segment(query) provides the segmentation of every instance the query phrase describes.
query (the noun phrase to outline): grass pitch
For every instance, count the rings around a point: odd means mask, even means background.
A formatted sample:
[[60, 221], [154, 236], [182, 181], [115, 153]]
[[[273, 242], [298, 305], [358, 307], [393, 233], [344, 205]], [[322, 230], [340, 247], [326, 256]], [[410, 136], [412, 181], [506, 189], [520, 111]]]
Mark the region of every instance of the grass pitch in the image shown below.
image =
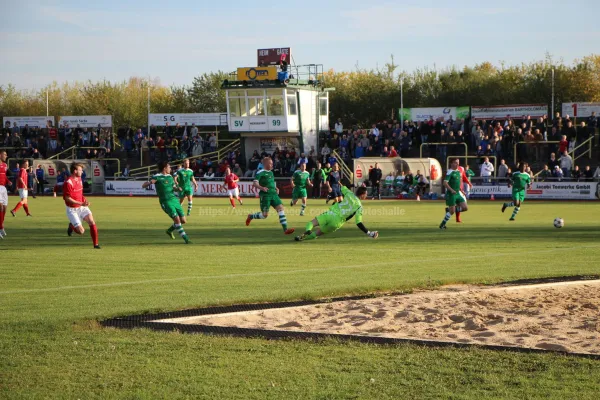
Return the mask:
[[[600, 380], [600, 362], [551, 354], [537, 355], [469, 349], [435, 349], [412, 346], [378, 346], [330, 341], [319, 342], [275, 341], [99, 328], [96, 320], [119, 315], [239, 303], [289, 300], [388, 291], [401, 291], [455, 282], [491, 283], [515, 279], [600, 273], [600, 203], [525, 202], [515, 222], [509, 222], [510, 212], [500, 213], [501, 202], [473, 201], [460, 226], [451, 221], [446, 232], [437, 228], [443, 216], [443, 202], [365, 201], [364, 223], [369, 229], [381, 232], [379, 240], [370, 240], [350, 222], [335, 234], [310, 242], [296, 243], [291, 236], [284, 236], [274, 211], [267, 220], [253, 221], [249, 228], [244, 225], [246, 213], [258, 211], [258, 200], [248, 199], [233, 212], [226, 199], [196, 199], [186, 230], [194, 244], [185, 246], [180, 238], [173, 241], [164, 232], [170, 223], [154, 198], [93, 198], [91, 207], [98, 225], [102, 250], [93, 250], [88, 232], [82, 237], [67, 237], [64, 204], [59, 198], [30, 199], [31, 218], [8, 216], [5, 226], [8, 236], [0, 244], [0, 398], [233, 398], [248, 399], [365, 398], [596, 398]], [[307, 216], [299, 217], [299, 207], [286, 207], [289, 224], [301, 231], [308, 220], [326, 209], [323, 201], [309, 200]], [[552, 225], [555, 216], [565, 219], [565, 227], [557, 230]]]

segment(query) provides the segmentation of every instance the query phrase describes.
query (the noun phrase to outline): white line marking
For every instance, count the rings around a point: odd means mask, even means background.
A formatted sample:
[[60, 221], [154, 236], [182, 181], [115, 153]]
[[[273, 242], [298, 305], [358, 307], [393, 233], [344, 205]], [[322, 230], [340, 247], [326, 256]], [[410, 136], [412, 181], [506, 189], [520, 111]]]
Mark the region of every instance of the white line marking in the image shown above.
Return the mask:
[[[158, 283], [186, 281], [191, 280], [196, 280], [225, 279], [247, 277], [254, 277], [291, 274], [309, 272], [321, 272], [344, 269], [362, 268], [398, 264], [399, 266], [420, 263], [433, 262], [442, 260], [441, 256], [436, 258], [420, 259], [404, 261], [405, 260], [396, 260], [384, 262], [367, 264], [338, 266], [319, 268], [312, 268], [278, 271], [266, 271], [251, 273], [230, 274], [201, 276], [193, 276], [174, 278], [144, 280], [138, 281], [119, 282], [71, 286], [63, 286], [47, 288], [31, 289], [21, 289], [4, 291], [0, 292], [0, 295], [26, 293], [34, 293], [84, 289], [112, 287]], [[533, 251], [524, 251], [516, 253], [513, 251], [505, 253], [491, 253], [484, 255], [471, 255], [443, 258], [443, 261], [459, 261], [467, 259], [482, 259], [491, 257], [508, 256], [512, 256], [526, 254], [536, 254], [549, 253], [566, 250], [569, 251], [576, 249], [600, 249], [600, 246], [577, 246], [579, 247], [561, 248], [556, 248]]]

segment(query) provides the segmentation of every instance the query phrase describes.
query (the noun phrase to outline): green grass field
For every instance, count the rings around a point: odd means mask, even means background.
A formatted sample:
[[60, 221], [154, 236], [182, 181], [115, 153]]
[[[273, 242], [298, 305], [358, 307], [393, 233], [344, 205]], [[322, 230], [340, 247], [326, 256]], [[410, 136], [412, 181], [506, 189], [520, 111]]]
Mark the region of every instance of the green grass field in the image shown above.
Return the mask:
[[[444, 207], [443, 202], [365, 201], [364, 225], [380, 232], [379, 240], [370, 240], [350, 222], [336, 234], [310, 242], [298, 243], [283, 234], [275, 214], [246, 228], [244, 215], [257, 210], [257, 199], [250, 199], [233, 214], [226, 199], [195, 199], [193, 214], [185, 228], [194, 243], [186, 246], [181, 239], [171, 240], [164, 232], [170, 223], [154, 198], [93, 198], [91, 207], [98, 225], [102, 250], [93, 250], [88, 231], [84, 237], [67, 237], [64, 204], [60, 198], [30, 199], [32, 218], [6, 216], [7, 238], [0, 241], [0, 398], [70, 398], [347, 399], [448, 398], [516, 398], [597, 399], [600, 382], [600, 361], [550, 354], [528, 354], [477, 349], [425, 348], [412, 345], [381, 346], [333, 341], [278, 341], [101, 328], [97, 321], [108, 317], [152, 311], [165, 311], [216, 305], [315, 298], [386, 291], [401, 291], [458, 282], [492, 283], [517, 279], [600, 273], [600, 203], [527, 202], [514, 222], [508, 222], [509, 213], [500, 214], [501, 202], [473, 201], [460, 226], [451, 221], [447, 231], [438, 230]], [[309, 216], [299, 217], [299, 208], [287, 208], [290, 225], [301, 231]], [[306, 213], [313, 216], [325, 209], [323, 201], [312, 201]], [[553, 229], [552, 221], [558, 215], [566, 220], [564, 229]]]

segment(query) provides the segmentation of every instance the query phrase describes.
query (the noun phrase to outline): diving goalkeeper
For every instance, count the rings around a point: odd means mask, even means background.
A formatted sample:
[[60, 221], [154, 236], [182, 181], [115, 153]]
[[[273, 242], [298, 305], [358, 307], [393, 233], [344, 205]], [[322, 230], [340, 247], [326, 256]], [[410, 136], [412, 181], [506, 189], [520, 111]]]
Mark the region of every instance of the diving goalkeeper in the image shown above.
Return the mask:
[[360, 229], [371, 238], [376, 239], [379, 235], [377, 231], [370, 231], [362, 224], [362, 206], [361, 201], [367, 197], [367, 189], [363, 187], [358, 188], [355, 195], [349, 188], [342, 186], [341, 190], [343, 197], [342, 201], [331, 206], [329, 210], [319, 215], [306, 225], [306, 230], [302, 235], [295, 237], [295, 241], [301, 241], [314, 239], [325, 234], [332, 233], [339, 229], [349, 220], [354, 217], [358, 228]]

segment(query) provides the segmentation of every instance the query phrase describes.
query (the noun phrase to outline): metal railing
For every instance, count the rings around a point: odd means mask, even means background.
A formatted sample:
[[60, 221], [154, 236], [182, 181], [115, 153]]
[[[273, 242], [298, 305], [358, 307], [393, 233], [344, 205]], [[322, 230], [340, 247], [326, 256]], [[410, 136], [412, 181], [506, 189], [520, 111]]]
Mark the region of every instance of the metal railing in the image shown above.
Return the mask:
[[456, 157], [463, 158], [465, 159], [465, 163], [467, 162], [468, 154], [468, 147], [466, 143], [433, 143], [425, 142], [420, 145], [420, 158], [423, 158], [423, 146], [453, 146], [460, 145], [464, 146], [464, 156], [454, 156]]
[[558, 144], [561, 142], [559, 141], [535, 141], [533, 142], [515, 142], [513, 148], [514, 164], [516, 165], [518, 162], [518, 154], [517, 150], [519, 145], [532, 146], [539, 146], [549, 144]]
[[[573, 160], [573, 162], [582, 157], [587, 153], [589, 158], [593, 157], [592, 156], [592, 148], [594, 136], [590, 136], [589, 138], [576, 147], [569, 153]], [[578, 155], [576, 155], [578, 149], [588, 146], [588, 149], [582, 152]]]
[[[239, 149], [240, 145], [240, 140], [236, 138], [236, 140], [221, 148], [213, 152], [205, 153], [195, 156], [184, 158], [191, 160], [208, 158], [210, 161], [221, 160], [225, 154], [235, 150]], [[130, 170], [129, 177], [146, 177], [151, 175], [151, 171], [155, 169], [157, 165], [153, 164], [152, 165], [144, 166]], [[182, 163], [185, 159], [180, 159], [169, 162], [173, 165]], [[121, 170], [113, 175], [116, 177], [120, 177], [122, 174]]]
[[347, 165], [343, 159], [337, 152], [336, 150], [333, 150], [332, 153], [336, 158], [342, 172], [342, 174], [346, 176], [352, 183], [353, 179], [353, 173], [352, 171]]

